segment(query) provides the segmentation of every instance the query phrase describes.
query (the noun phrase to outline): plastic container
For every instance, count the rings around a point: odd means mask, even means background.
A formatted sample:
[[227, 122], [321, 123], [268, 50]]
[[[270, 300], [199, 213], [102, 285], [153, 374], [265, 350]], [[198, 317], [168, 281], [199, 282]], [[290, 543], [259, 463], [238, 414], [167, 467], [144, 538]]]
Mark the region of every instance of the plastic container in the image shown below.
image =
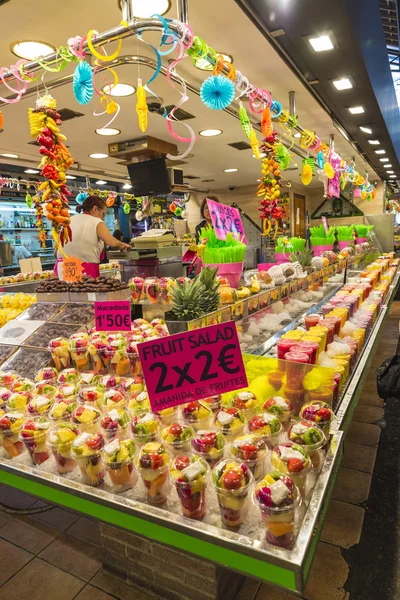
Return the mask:
[[137, 474], [134, 463], [136, 449], [134, 441], [130, 439], [121, 440], [117, 438], [105, 445], [102, 455], [103, 461], [106, 466], [107, 472], [116, 492], [122, 492], [133, 487], [137, 479]]
[[202, 403], [201, 401], [192, 401], [185, 405], [182, 411], [182, 416], [185, 422], [189, 424], [196, 431], [205, 429], [209, 429], [211, 425], [213, 413], [207, 404]]
[[303, 352], [307, 354], [308, 354], [310, 364], [316, 364], [317, 360], [317, 357], [319, 349], [319, 345], [317, 342], [313, 342], [309, 341], [305, 340], [307, 341], [301, 341], [298, 346], [297, 349], [299, 352]]
[[244, 463], [231, 459], [227, 459], [216, 464], [212, 471], [212, 483], [218, 499], [222, 523], [229, 527], [236, 527], [240, 525], [245, 521], [248, 510], [250, 489], [253, 479], [250, 469]]
[[283, 371], [278, 369], [269, 373], [268, 374], [268, 383], [276, 390], [280, 390], [283, 384], [283, 379], [285, 376], [285, 371]]
[[181, 503], [182, 511], [184, 516], [193, 519], [199, 519], [203, 518], [206, 512], [206, 491], [208, 467], [207, 463], [201, 456], [191, 455], [187, 454], [180, 454], [174, 459], [170, 468], [170, 476], [172, 484], [175, 486], [178, 497]]
[[48, 459], [50, 455], [47, 443], [47, 435], [51, 426], [49, 419], [44, 416], [39, 416], [28, 419], [24, 424], [20, 432], [20, 440], [24, 443], [26, 448], [29, 452], [34, 465], [40, 465]]
[[286, 398], [276, 396], [267, 399], [262, 406], [262, 411], [272, 414], [278, 418], [280, 422], [284, 425], [289, 422], [294, 413], [294, 408], [291, 402]]
[[280, 473], [273, 472], [266, 475], [256, 486], [254, 494], [254, 499], [260, 510], [262, 519], [266, 529], [266, 538], [269, 543], [282, 548], [292, 548], [295, 539], [294, 530], [296, 509], [299, 502], [299, 494], [292, 478], [288, 476], [280, 475]]
[[294, 389], [299, 390], [303, 388], [303, 380], [306, 373], [306, 366], [309, 362], [309, 355], [302, 352], [298, 352], [293, 350], [285, 354], [286, 368], [286, 379], [287, 385], [290, 389]]
[[77, 407], [71, 417], [72, 423], [76, 424], [79, 428], [81, 432], [94, 433], [97, 431], [97, 428], [102, 415], [101, 411], [94, 406], [86, 404], [84, 404]]
[[191, 442], [194, 436], [194, 431], [188, 424], [183, 421], [175, 421], [162, 429], [161, 434], [161, 438], [167, 449], [174, 457], [180, 454], [190, 452], [191, 448]]
[[84, 432], [75, 439], [72, 446], [72, 455], [77, 462], [79, 466], [84, 483], [91, 486], [96, 486], [100, 485], [104, 482], [105, 474], [105, 467], [101, 457], [102, 450], [105, 444], [103, 436], [99, 433], [92, 433]]
[[0, 418], [0, 442], [10, 458], [14, 458], [20, 455], [24, 450], [24, 444], [20, 437], [20, 432], [24, 423], [25, 417], [23, 413], [14, 412], [3, 414]]
[[223, 408], [217, 412], [214, 418], [214, 427], [223, 434], [227, 442], [231, 442], [238, 436], [242, 435], [244, 432], [246, 420], [241, 410], [233, 407], [229, 408]]
[[104, 414], [99, 424], [100, 430], [106, 441], [110, 441], [116, 438], [123, 439], [129, 436], [130, 416], [126, 410], [119, 408], [114, 408], [105, 414]]
[[320, 320], [320, 319], [319, 315], [313, 314], [305, 316], [304, 320], [305, 322], [305, 327], [307, 331], [312, 327], [318, 325]]
[[327, 244], [329, 245], [312, 246], [312, 250], [315, 258], [316, 257], [323, 256], [323, 253], [326, 251], [331, 251], [332, 249], [332, 244]]
[[149, 442], [155, 441], [157, 437], [159, 429], [159, 422], [156, 416], [152, 413], [143, 413], [133, 417], [131, 424], [131, 429], [132, 435], [135, 441], [139, 446], [143, 446]]
[[297, 346], [298, 342], [297, 340], [284, 338], [281, 337], [278, 341], [277, 344], [277, 358], [283, 360], [284, 360], [285, 356], [285, 354], [289, 352], [293, 347]]
[[248, 423], [248, 429], [251, 434], [256, 434], [262, 438], [268, 447], [272, 449], [274, 447], [279, 443], [283, 429], [282, 424], [275, 414], [268, 412], [256, 414]]
[[306, 486], [308, 475], [312, 468], [312, 464], [308, 455], [303, 446], [298, 445], [291, 442], [286, 442], [274, 448], [270, 459], [272, 468], [276, 470], [284, 475], [288, 475], [294, 482], [302, 496], [304, 496], [306, 491]]
[[169, 466], [170, 458], [164, 446], [158, 442], [151, 442], [142, 447], [136, 463], [144, 485], [147, 491], [147, 500], [150, 504], [157, 505], [161, 505], [165, 503], [167, 499], [170, 487], [169, 478]]
[[231, 445], [231, 454], [233, 458], [238, 460], [246, 465], [250, 470], [255, 480], [261, 479], [265, 472], [265, 461], [267, 453], [267, 447], [262, 437], [256, 434], [249, 434], [236, 438]]
[[205, 267], [209, 266], [211, 269], [218, 268], [217, 276], [225, 277], [228, 281], [230, 287], [234, 288], [238, 288], [240, 284], [240, 281], [244, 266], [243, 261], [238, 263], [214, 264], [203, 265]]
[[73, 471], [77, 464], [72, 455], [72, 446], [79, 433], [78, 427], [70, 423], [62, 422], [55, 425], [50, 431], [48, 438], [48, 443], [53, 453], [56, 462], [58, 473], [63, 474]]
[[195, 434], [195, 435], [191, 442], [191, 447], [193, 451], [203, 457], [212, 468], [217, 462], [223, 458], [226, 444], [225, 438], [221, 433], [214, 430], [202, 430]]
[[323, 432], [316, 423], [301, 418], [293, 421], [289, 428], [288, 433], [289, 440], [295, 444], [302, 446], [305, 451], [310, 458], [314, 468], [317, 469], [321, 466], [321, 459], [319, 451], [326, 443], [326, 438]]
[[72, 397], [56, 401], [52, 406], [49, 412], [49, 416], [50, 420], [54, 423], [65, 421], [69, 421], [73, 413], [77, 407], [77, 403], [76, 398]]
[[58, 371], [69, 368], [71, 360], [69, 349], [69, 340], [66, 338], [59, 337], [53, 339], [49, 341], [48, 349], [50, 352], [55, 366]]
[[288, 255], [284, 253], [275, 253], [275, 264], [283, 264], [288, 263], [289, 259], [289, 253]]
[[292, 403], [293, 407], [295, 416], [299, 414], [300, 410], [304, 403], [305, 399], [305, 390], [303, 389], [300, 390], [292, 389], [285, 385], [284, 392], [284, 397]]

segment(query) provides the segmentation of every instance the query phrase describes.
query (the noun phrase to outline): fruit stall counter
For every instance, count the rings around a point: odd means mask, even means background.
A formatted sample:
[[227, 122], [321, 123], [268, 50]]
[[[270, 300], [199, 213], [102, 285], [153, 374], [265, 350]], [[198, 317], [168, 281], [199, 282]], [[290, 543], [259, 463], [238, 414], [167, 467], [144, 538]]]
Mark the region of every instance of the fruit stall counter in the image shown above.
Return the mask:
[[[248, 433], [231, 441], [234, 426], [245, 432], [240, 409], [214, 416], [210, 410], [195, 406], [181, 410], [179, 433], [163, 423], [160, 437], [171, 451], [169, 460], [158, 439], [142, 446], [139, 436], [151, 434], [154, 417], [147, 416], [143, 424], [135, 411], [139, 400], [146, 400], [146, 393], [137, 389], [130, 398], [128, 408], [134, 415], [130, 425], [133, 440], [140, 447], [135, 469], [127, 470], [123, 479], [121, 468], [113, 472], [112, 460], [129, 463], [130, 448], [114, 440], [102, 446], [101, 435], [91, 427], [98, 419], [106, 436], [109, 419], [120, 420], [116, 427], [127, 427], [122, 421], [124, 393], [107, 393], [109, 383], [117, 384], [118, 378], [108, 375], [102, 376], [90, 401], [106, 403], [108, 411], [114, 401], [116, 407], [106, 414], [94, 406], [76, 409], [71, 424], [64, 423], [62, 438], [58, 439], [53, 429], [48, 439], [53, 454], [46, 448], [44, 431], [49, 427], [46, 417], [35, 417], [15, 440], [21, 440], [29, 451], [16, 451], [11, 461], [3, 451], [0, 460], [0, 482], [17, 488], [54, 504], [71, 508], [109, 525], [193, 556], [300, 594], [304, 588], [342, 458], [344, 435], [356, 403], [365, 365], [372, 357], [373, 348], [399, 283], [399, 275], [394, 264], [370, 272], [368, 282], [374, 280], [375, 286], [368, 301], [369, 283], [347, 283], [339, 289], [338, 285], [316, 305], [313, 313], [305, 312], [303, 319], [324, 309], [325, 325], [310, 324], [309, 340], [301, 340], [303, 352], [290, 350], [291, 357], [279, 358], [246, 354], [245, 361], [250, 391], [234, 396], [246, 414]], [[281, 406], [280, 384], [272, 375], [284, 372], [286, 363], [286, 389], [301, 377], [309, 404], [332, 383], [329, 393], [333, 394], [336, 370], [345, 375], [339, 407], [330, 428], [329, 442], [319, 432], [316, 440], [312, 417], [321, 418], [322, 412], [314, 413], [306, 403], [300, 411], [301, 423], [292, 423], [287, 431], [285, 408], [275, 412], [265, 401], [262, 414], [254, 415], [251, 402], [261, 384], [275, 385], [277, 408]], [[369, 335], [363, 343], [358, 320], [354, 327], [340, 318], [349, 353], [357, 346], [356, 359], [350, 368], [310, 363], [302, 359], [308, 343], [310, 354], [317, 345], [326, 346], [325, 337], [331, 330], [326, 321], [344, 313], [343, 302], [331, 302], [341, 294], [353, 308], [357, 305]], [[269, 467], [284, 473], [286, 460], [289, 476], [276, 481], [269, 475], [255, 484], [245, 468], [236, 473], [237, 457], [246, 464], [246, 442], [258, 427], [263, 439], [254, 451], [268, 453]], [[225, 439], [225, 461], [217, 462], [205, 479], [203, 456], [210, 465], [215, 459], [201, 451], [201, 442], [213, 416], [215, 426], [212, 449], [219, 450], [219, 425]], [[174, 441], [185, 429], [185, 423], [195, 427], [194, 439], [185, 438], [186, 445], [196, 449], [198, 458], [174, 458]], [[77, 422], [82, 432], [74, 447], [71, 465], [66, 461], [60, 462], [61, 446], [68, 444], [66, 433], [74, 439]], [[170, 477], [160, 478], [165, 459], [171, 463]], [[188, 480], [176, 478], [176, 470], [187, 473]], [[73, 368], [65, 377], [81, 377]], [[28, 411], [36, 411], [36, 404], [29, 401]], [[154, 566], [154, 556], [150, 555], [147, 567]], [[290, 487], [290, 480], [296, 481], [296, 492]], [[90, 391], [85, 386], [80, 388], [80, 395]], [[184, 483], [190, 491], [189, 497], [182, 489]], [[23, 423], [23, 416], [13, 413], [15, 418]], [[14, 385], [3, 378], [1, 384]], [[136, 380], [124, 386], [137, 386]], [[324, 409], [330, 419], [333, 411]], [[157, 465], [151, 463], [157, 453]], [[78, 353], [76, 345], [70, 351]], [[38, 385], [47, 384], [39, 379]], [[348, 360], [335, 354], [342, 361]]]

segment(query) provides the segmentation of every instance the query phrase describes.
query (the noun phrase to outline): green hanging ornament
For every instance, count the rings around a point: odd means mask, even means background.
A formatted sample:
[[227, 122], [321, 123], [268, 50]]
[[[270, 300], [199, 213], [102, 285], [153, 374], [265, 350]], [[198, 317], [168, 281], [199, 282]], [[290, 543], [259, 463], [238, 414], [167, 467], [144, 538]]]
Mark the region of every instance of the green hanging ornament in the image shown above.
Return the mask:
[[252, 126], [245, 107], [244, 107], [242, 103], [240, 103], [239, 113], [239, 117], [240, 121], [243, 131], [247, 138], [251, 139], [250, 138], [252, 130]]
[[280, 170], [285, 170], [288, 168], [291, 161], [291, 155], [289, 151], [286, 147], [281, 144], [279, 144], [276, 149], [275, 156], [275, 158], [280, 165]]
[[130, 213], [131, 207], [129, 203], [125, 203], [123, 207], [123, 209], [124, 213], [128, 215]]
[[178, 217], [182, 215], [182, 208], [178, 207], [177, 207], [175, 211], [175, 216], [179, 216]]
[[345, 179], [343, 175], [341, 175], [340, 178], [340, 189], [343, 190], [344, 190], [346, 183]]
[[312, 174], [314, 174], [315, 168], [315, 159], [312, 157], [306, 157], [308, 158], [304, 158], [302, 162], [302, 165], [308, 164], [310, 166]]
[[26, 205], [27, 205], [29, 209], [30, 208], [32, 207], [32, 201], [33, 203], [31, 195], [28, 193], [27, 192], [25, 199]]

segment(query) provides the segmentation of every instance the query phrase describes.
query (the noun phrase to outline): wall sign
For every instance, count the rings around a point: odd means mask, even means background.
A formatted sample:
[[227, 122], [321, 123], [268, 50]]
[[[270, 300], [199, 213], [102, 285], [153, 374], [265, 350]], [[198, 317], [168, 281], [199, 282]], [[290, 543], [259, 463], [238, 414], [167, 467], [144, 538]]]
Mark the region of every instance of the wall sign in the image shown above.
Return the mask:
[[62, 268], [63, 280], [70, 283], [78, 282], [82, 281], [82, 276], [83, 270], [82, 265], [82, 261], [75, 257], [70, 257], [62, 259]]
[[245, 245], [247, 243], [240, 214], [240, 212], [236, 208], [216, 202], [207, 198], [207, 202], [214, 230], [218, 239], [225, 240], [228, 233], [230, 232], [234, 237], [238, 237]]
[[232, 321], [138, 344], [138, 349], [152, 409], [155, 412], [202, 398], [239, 389], [247, 386], [247, 380], [235, 324]]
[[116, 300], [114, 301], [99, 301], [94, 303], [95, 309], [95, 315], [96, 331], [131, 331], [131, 309], [129, 300]]

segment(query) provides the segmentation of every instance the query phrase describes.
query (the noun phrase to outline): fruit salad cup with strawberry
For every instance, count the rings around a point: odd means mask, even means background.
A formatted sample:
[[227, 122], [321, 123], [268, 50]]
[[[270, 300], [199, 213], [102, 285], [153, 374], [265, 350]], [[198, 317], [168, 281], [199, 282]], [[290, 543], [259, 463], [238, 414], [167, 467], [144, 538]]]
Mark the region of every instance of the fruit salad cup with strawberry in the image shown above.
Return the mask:
[[93, 371], [97, 374], [99, 374], [107, 372], [109, 364], [109, 357], [107, 354], [107, 350], [108, 344], [106, 334], [94, 337], [93, 334], [90, 338], [89, 350], [89, 354], [91, 358], [93, 367]]
[[33, 397], [32, 393], [28, 391], [22, 392], [16, 392], [11, 395], [8, 400], [6, 404], [6, 408], [9, 413], [15, 411], [19, 412], [26, 413], [28, 404]]
[[211, 468], [220, 460], [221, 460], [224, 455], [226, 443], [225, 438], [221, 432], [209, 429], [211, 430], [201, 430], [196, 433], [191, 443], [192, 451], [204, 458]]
[[85, 404], [77, 407], [73, 414], [72, 413], [71, 421], [78, 426], [81, 432], [94, 433], [97, 429], [102, 415], [101, 411], [94, 406], [89, 404]]
[[98, 389], [103, 392], [104, 392], [110, 389], [120, 389], [121, 385], [125, 378], [119, 376], [107, 374], [100, 377], [98, 383], [96, 384]]
[[130, 279], [128, 284], [131, 291], [131, 295], [133, 303], [135, 304], [139, 303], [142, 299], [143, 297], [144, 279], [140, 277], [132, 277], [134, 278]]
[[71, 472], [76, 466], [76, 462], [72, 455], [72, 447], [73, 443], [80, 433], [80, 432], [77, 426], [70, 423], [60, 422], [51, 429], [48, 438], [48, 443], [52, 450], [57, 466], [58, 473], [63, 474]]
[[21, 377], [18, 374], [12, 371], [4, 372], [5, 371], [0, 371], [0, 386], [6, 388], [11, 389], [12, 385]]
[[24, 423], [25, 417], [24, 413], [13, 412], [9, 413], [5, 412], [0, 418], [0, 440], [3, 447], [11, 459], [21, 454], [24, 450], [24, 445], [20, 438], [20, 432]]
[[37, 395], [32, 398], [28, 404], [27, 409], [27, 415], [33, 416], [48, 415], [51, 408], [54, 403], [54, 400], [46, 396]]
[[144, 286], [144, 300], [152, 304], [157, 304], [160, 291], [159, 278], [150, 277], [145, 279]]
[[6, 404], [11, 396], [13, 392], [9, 389], [5, 387], [0, 387], [0, 408], [4, 410], [6, 408]]
[[306, 452], [303, 446], [290, 442], [286, 442], [280, 444], [274, 448], [271, 454], [271, 465], [273, 470], [278, 470], [282, 475], [287, 475], [292, 479], [302, 495], [305, 496], [307, 477], [312, 468], [311, 461]]
[[55, 367], [59, 371], [69, 368], [71, 360], [69, 348], [69, 339], [61, 337], [57, 337], [49, 341], [48, 350], [50, 351]]
[[137, 349], [137, 341], [131, 341], [127, 346], [126, 350], [126, 354], [129, 361], [130, 369], [130, 373], [131, 377], [140, 376], [142, 372], [142, 368]]
[[16, 392], [34, 392], [35, 390], [35, 382], [27, 378], [21, 378], [17, 380], [11, 385], [11, 391]]
[[132, 416], [134, 416], [145, 413], [151, 411], [150, 401], [146, 390], [139, 392], [135, 392], [130, 396], [128, 404], [128, 408]]
[[122, 377], [130, 375], [130, 363], [126, 352], [127, 344], [126, 339], [122, 338], [123, 339], [112, 340], [108, 345], [106, 350], [106, 354], [109, 359], [109, 367], [110, 373]]
[[134, 461], [136, 450], [135, 442], [131, 439], [122, 439], [116, 438], [105, 445], [102, 456], [103, 461], [106, 466], [107, 472], [117, 493], [127, 490], [135, 485], [137, 477]]
[[300, 417], [308, 421], [314, 422], [323, 432], [327, 440], [329, 440], [330, 426], [334, 418], [334, 414], [329, 404], [321, 401], [312, 401], [305, 404], [300, 411]]
[[54, 397], [56, 401], [62, 400], [68, 398], [77, 398], [79, 390], [78, 386], [73, 382], [68, 383], [64, 383], [60, 384], [58, 388]]
[[299, 496], [293, 479], [278, 472], [270, 472], [256, 486], [254, 496], [257, 503], [260, 509], [262, 518], [266, 528], [266, 537], [268, 542], [276, 546], [284, 548], [292, 548], [294, 541], [294, 537], [295, 514]]
[[177, 418], [177, 408], [175, 407], [171, 407], [162, 410], [158, 412], [154, 413], [157, 417], [163, 426], [166, 426], [173, 423]]
[[69, 397], [61, 400], [55, 401], [50, 410], [48, 415], [51, 421], [55, 423], [60, 422], [65, 422], [70, 420], [73, 413], [76, 409], [78, 405], [77, 401], [75, 397]]
[[51, 383], [57, 380], [59, 373], [57, 369], [53, 367], [46, 367], [41, 369], [40, 369], [37, 374], [35, 380], [38, 382], [47, 382]]
[[254, 393], [249, 390], [241, 391], [240, 392], [234, 393], [230, 400], [229, 405], [232, 407], [239, 408], [242, 412], [247, 420], [251, 419], [256, 413], [258, 408], [259, 402]]
[[268, 398], [264, 403], [262, 407], [262, 411], [275, 415], [284, 426], [289, 422], [294, 413], [294, 408], [290, 401], [282, 397], [278, 396], [273, 396], [275, 397]]
[[183, 407], [182, 412], [182, 416], [185, 422], [189, 424], [196, 432], [203, 429], [209, 429], [211, 425], [212, 417], [212, 412], [208, 405], [197, 400], [188, 403]]
[[232, 442], [237, 437], [243, 434], [244, 432], [246, 420], [241, 410], [234, 407], [220, 409], [216, 414], [214, 420], [214, 426], [224, 435], [226, 442]]
[[201, 456], [184, 453], [175, 457], [170, 468], [170, 475], [171, 481], [176, 489], [178, 497], [181, 503], [183, 515], [188, 518], [197, 519], [203, 518], [206, 512], [206, 492], [207, 476], [209, 468], [206, 461]]
[[244, 522], [248, 511], [249, 492], [253, 477], [250, 470], [244, 463], [231, 459], [227, 459], [217, 463], [212, 470], [212, 478], [213, 486], [216, 492], [219, 505], [222, 523], [229, 527], [236, 527]]
[[75, 385], [79, 383], [81, 379], [81, 374], [76, 368], [72, 367], [71, 368], [67, 368], [60, 372], [58, 376], [57, 380], [59, 384], [64, 384]]
[[261, 479], [265, 472], [265, 460], [267, 453], [267, 447], [262, 437], [256, 434], [249, 434], [238, 437], [234, 440], [231, 446], [231, 453], [232, 457], [244, 463], [249, 468], [253, 475], [255, 480]]
[[319, 452], [326, 442], [325, 436], [321, 429], [314, 422], [303, 419], [299, 419], [292, 422], [289, 428], [288, 433], [289, 440], [294, 443], [303, 447], [310, 459], [314, 468], [317, 469], [321, 466], [322, 461], [322, 457]]
[[272, 449], [279, 443], [283, 434], [283, 427], [276, 415], [268, 412], [264, 412], [256, 415], [249, 421], [248, 426], [249, 433], [255, 433], [261, 436], [265, 442], [268, 448]]
[[100, 375], [98, 374], [93, 370], [89, 371], [87, 371], [80, 373], [80, 376], [79, 385], [83, 386], [90, 385], [97, 385], [100, 379]]
[[131, 424], [131, 430], [133, 438], [137, 444], [137, 445], [142, 446], [148, 443], [156, 440], [159, 429], [159, 422], [155, 414], [147, 412], [149, 413], [143, 413], [133, 416]]
[[44, 380], [37, 383], [35, 387], [35, 394], [38, 395], [45, 396], [49, 398], [54, 398], [57, 392], [57, 385], [55, 380]]
[[128, 399], [130, 398], [131, 394], [140, 393], [145, 389], [145, 385], [143, 377], [139, 376], [132, 377], [128, 376], [121, 379], [120, 387], [125, 394]]
[[214, 395], [216, 396], [212, 396], [205, 398], [203, 398], [202, 401], [204, 403], [210, 408], [213, 413], [215, 413], [220, 409], [222, 405], [221, 400], [221, 395]]
[[46, 416], [35, 416], [37, 417], [32, 417], [25, 421], [20, 432], [20, 439], [25, 445], [30, 454], [32, 461], [34, 465], [40, 465], [48, 459], [50, 455], [49, 448], [47, 444], [47, 436], [49, 432], [51, 424], [49, 420]]
[[70, 339], [70, 344], [69, 348], [72, 361], [76, 369], [80, 372], [85, 371], [90, 369], [90, 360], [89, 347], [90, 343], [88, 334], [83, 332], [78, 334], [74, 334]]
[[119, 408], [114, 408], [102, 416], [100, 423], [100, 429], [106, 441], [110, 441], [115, 438], [123, 439], [128, 437], [130, 420], [130, 416], [126, 410]]
[[105, 476], [105, 467], [101, 457], [102, 450], [105, 444], [103, 436], [98, 432], [95, 433], [83, 432], [75, 439], [72, 445], [72, 457], [75, 459], [79, 466], [84, 483], [93, 486], [97, 486], [103, 483]]
[[170, 277], [163, 277], [159, 279], [160, 295], [162, 304], [166, 305], [172, 303], [172, 289], [175, 283], [174, 279]]
[[173, 456], [177, 456], [179, 454], [191, 452], [191, 440], [193, 439], [194, 433], [193, 429], [188, 424], [183, 421], [175, 421], [161, 430], [161, 438], [167, 449]]
[[151, 504], [160, 505], [166, 502], [169, 490], [169, 479], [168, 475], [170, 458], [163, 444], [156, 442], [150, 442], [141, 448], [137, 461], [137, 467], [140, 473], [142, 480], [147, 491], [147, 501]]
[[105, 391], [103, 395], [102, 404], [104, 412], [107, 412], [115, 408], [123, 409], [127, 406], [126, 398], [122, 391], [118, 389], [112, 388]]
[[93, 385], [89, 386], [85, 386], [80, 388], [78, 396], [80, 403], [85, 403], [89, 405], [93, 405], [97, 407], [97, 408], [101, 410], [103, 406], [103, 399], [104, 393], [100, 391], [96, 386]]

